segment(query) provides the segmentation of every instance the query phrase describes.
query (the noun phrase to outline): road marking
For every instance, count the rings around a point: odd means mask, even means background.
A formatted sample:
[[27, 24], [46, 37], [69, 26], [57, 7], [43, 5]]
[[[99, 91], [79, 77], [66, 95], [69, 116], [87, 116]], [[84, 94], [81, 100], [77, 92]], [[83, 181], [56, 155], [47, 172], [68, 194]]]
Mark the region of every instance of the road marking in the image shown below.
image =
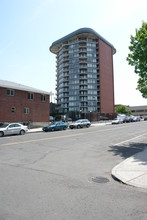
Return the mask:
[[[81, 133], [69, 135], [64, 136], [60, 136], [52, 137], [44, 138], [29, 140], [17, 142], [15, 142], [3, 144], [1, 145], [4, 146], [16, 145], [20, 144], [31, 143], [41, 141], [43, 141], [57, 139], [72, 137], [80, 136], [94, 133], [98, 133], [102, 132], [115, 130], [118, 129], [118, 127], [114, 127], [112, 128], [107, 129], [103, 129], [96, 131], [92, 131]], [[125, 126], [121, 126], [120, 128], [119, 126], [119, 129], [125, 128], [123, 127]], [[126, 129], [126, 126], [125, 127]]]
[[138, 136], [124, 141], [120, 142], [116, 144], [113, 145], [116, 146], [117, 146], [127, 142], [129, 142], [135, 139], [137, 139], [143, 136], [147, 135], [147, 133], [145, 133], [143, 134]]

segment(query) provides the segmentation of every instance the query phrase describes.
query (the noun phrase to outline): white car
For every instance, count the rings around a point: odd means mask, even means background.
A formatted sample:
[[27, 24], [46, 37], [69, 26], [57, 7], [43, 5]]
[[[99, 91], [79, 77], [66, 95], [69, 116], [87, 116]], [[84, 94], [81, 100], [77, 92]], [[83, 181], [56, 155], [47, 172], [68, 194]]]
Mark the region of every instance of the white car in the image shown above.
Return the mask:
[[121, 118], [114, 118], [116, 119], [112, 120], [112, 124], [119, 124], [123, 123], [123, 119]]
[[17, 134], [23, 135], [28, 131], [28, 127], [23, 125], [19, 123], [11, 123], [9, 124], [3, 124], [0, 128], [0, 137], [2, 137], [6, 135], [10, 135]]

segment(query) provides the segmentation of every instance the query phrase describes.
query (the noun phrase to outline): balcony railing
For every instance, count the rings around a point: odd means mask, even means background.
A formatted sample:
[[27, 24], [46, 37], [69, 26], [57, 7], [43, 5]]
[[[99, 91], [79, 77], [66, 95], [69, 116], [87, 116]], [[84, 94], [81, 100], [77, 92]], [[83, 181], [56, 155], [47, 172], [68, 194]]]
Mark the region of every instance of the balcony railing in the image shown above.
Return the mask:
[[79, 68], [87, 68], [87, 65], [80, 65]]
[[83, 53], [84, 51], [84, 53], [88, 51], [85, 49], [79, 49], [79, 53]]

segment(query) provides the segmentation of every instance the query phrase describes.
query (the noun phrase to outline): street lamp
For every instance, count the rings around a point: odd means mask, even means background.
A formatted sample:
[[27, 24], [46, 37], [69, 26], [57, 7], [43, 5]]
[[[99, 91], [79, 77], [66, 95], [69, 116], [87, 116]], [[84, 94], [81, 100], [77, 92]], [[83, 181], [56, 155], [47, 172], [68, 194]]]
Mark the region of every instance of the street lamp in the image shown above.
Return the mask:
[[91, 120], [91, 112], [93, 111], [90, 111], [90, 122]]
[[50, 92], [50, 96], [51, 98], [50, 102], [52, 103], [52, 98], [54, 94], [55, 93]]
[[80, 108], [79, 113], [79, 119], [81, 119], [81, 114], [82, 110]]

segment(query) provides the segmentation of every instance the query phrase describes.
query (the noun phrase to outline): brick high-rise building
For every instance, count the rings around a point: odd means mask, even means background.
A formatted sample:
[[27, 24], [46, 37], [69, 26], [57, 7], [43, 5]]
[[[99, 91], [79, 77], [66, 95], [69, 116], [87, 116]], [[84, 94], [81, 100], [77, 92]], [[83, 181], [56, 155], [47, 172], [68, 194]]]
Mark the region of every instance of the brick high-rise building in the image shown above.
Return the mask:
[[114, 97], [113, 62], [113, 56], [116, 52], [115, 47], [92, 29], [88, 28], [82, 28], [75, 31], [52, 43], [50, 50], [52, 53], [56, 54], [57, 62], [57, 100], [58, 108], [59, 112], [66, 113], [73, 111], [79, 111], [84, 113], [91, 112], [97, 112], [100, 114], [114, 114]]

